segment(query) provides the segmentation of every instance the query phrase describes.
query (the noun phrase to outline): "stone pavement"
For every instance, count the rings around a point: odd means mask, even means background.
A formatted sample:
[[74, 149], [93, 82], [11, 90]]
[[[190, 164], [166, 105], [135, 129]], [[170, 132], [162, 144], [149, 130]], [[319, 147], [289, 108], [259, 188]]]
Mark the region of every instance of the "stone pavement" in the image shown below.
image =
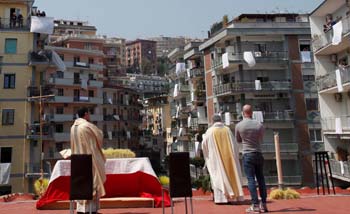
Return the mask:
[[[344, 214], [350, 213], [349, 210], [350, 195], [344, 195], [317, 196], [313, 194], [312, 195], [302, 196], [302, 199], [292, 200], [270, 200], [268, 205], [270, 213], [283, 214], [289, 213], [300, 214]], [[216, 205], [211, 201], [211, 197], [206, 195], [201, 196], [194, 196], [193, 199], [194, 214], [210, 214], [243, 213], [248, 206], [249, 202], [248, 197], [243, 205]], [[0, 213], [9, 214], [30, 214], [34, 213], [41, 214], [68, 214], [69, 210], [36, 210], [34, 200], [16, 200], [12, 202], [0, 202]], [[123, 208], [124, 209], [104, 209], [100, 210], [100, 213], [107, 214], [162, 214], [162, 208], [131, 208], [127, 209]], [[185, 213], [185, 204], [183, 199], [176, 199], [174, 209], [174, 213], [179, 214]], [[172, 213], [169, 207], [165, 209], [166, 213]], [[189, 201], [188, 206], [189, 208]]]

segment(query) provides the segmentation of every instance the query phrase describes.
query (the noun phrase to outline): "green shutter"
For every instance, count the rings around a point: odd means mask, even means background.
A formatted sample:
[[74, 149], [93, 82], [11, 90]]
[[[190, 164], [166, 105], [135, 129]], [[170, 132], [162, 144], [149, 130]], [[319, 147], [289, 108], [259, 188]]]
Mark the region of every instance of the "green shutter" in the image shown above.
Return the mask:
[[5, 53], [8, 54], [16, 54], [17, 52], [17, 39], [5, 39]]

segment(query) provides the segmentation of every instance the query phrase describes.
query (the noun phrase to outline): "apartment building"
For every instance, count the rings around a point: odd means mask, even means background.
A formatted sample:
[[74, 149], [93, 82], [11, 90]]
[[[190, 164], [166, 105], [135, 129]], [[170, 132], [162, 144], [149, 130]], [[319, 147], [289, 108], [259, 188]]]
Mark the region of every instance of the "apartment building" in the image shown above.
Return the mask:
[[324, 140], [325, 150], [328, 151], [331, 159], [329, 163], [332, 169], [333, 177], [338, 184], [344, 184], [348, 185], [350, 181], [350, 130], [349, 117], [350, 104], [349, 106], [350, 95], [349, 82], [350, 84], [349, 54], [350, 46], [349, 42], [350, 22], [350, 5], [348, 1], [342, 0], [325, 0], [310, 14], [310, 21], [313, 45], [313, 49], [315, 62], [316, 78], [317, 83], [322, 127], [322, 136]]
[[104, 75], [106, 78], [106, 80], [114, 80], [118, 79], [119, 76], [125, 76], [126, 72], [125, 55], [125, 39], [119, 38], [105, 38], [104, 44], [103, 47], [103, 51], [105, 55], [104, 62], [105, 67], [104, 71]]
[[156, 51], [156, 42], [154, 41], [139, 39], [138, 39], [134, 41], [126, 42], [126, 64], [127, 72], [130, 73], [135, 73], [148, 74], [148, 75], [152, 74], [156, 74], [156, 66], [157, 62]]
[[313, 149], [318, 149], [322, 146], [319, 141], [320, 128], [317, 100], [317, 92], [314, 81], [314, 68], [310, 50], [311, 42], [310, 27], [307, 15], [295, 14], [241, 14], [232, 21], [225, 27], [211, 32], [210, 38], [199, 46], [199, 50], [204, 52], [204, 59], [207, 113], [210, 125], [213, 114], [221, 113], [227, 125], [234, 127], [241, 119], [241, 109], [244, 104], [251, 104], [254, 109], [253, 117], [263, 123], [265, 131], [262, 147], [263, 154], [266, 160], [264, 168], [267, 184], [277, 184], [277, 173], [274, 152], [274, 132], [278, 132], [280, 140], [283, 173], [284, 177], [284, 183], [288, 185], [304, 185], [313, 183], [312, 153]]
[[[38, 85], [40, 77], [39, 72], [40, 66], [34, 59], [35, 52], [47, 38], [47, 33], [42, 32], [38, 35], [37, 31], [44, 30], [36, 25], [33, 26], [33, 32], [30, 32], [31, 20], [36, 19], [39, 23], [44, 20], [36, 16], [33, 5], [34, 1], [10, 1], [0, 0], [0, 7], [0, 80], [0, 168], [2, 178], [4, 178], [0, 184], [0, 193], [3, 194], [14, 192], [26, 192], [31, 191], [33, 179], [40, 176], [40, 160], [41, 148], [38, 140], [32, 140], [27, 137], [28, 128], [32, 125], [35, 118], [37, 106], [32, 102], [28, 102], [27, 98], [30, 92], [31, 87]], [[53, 22], [45, 24], [53, 26]]]
[[139, 148], [139, 140], [140, 132], [139, 134], [140, 115], [140, 111], [142, 107], [138, 100], [139, 98], [139, 93], [134, 90], [121, 87], [122, 86], [110, 85], [105, 84], [103, 88], [103, 105], [101, 106], [102, 110], [103, 119], [102, 128], [104, 135], [104, 148], [128, 148], [134, 151], [134, 152], [138, 152]]
[[89, 23], [85, 21], [69, 20], [64, 19], [60, 19], [58, 20], [54, 20], [54, 31], [52, 35], [50, 37], [50, 41], [48, 42], [53, 42], [59, 37], [63, 35], [72, 35], [76, 34], [76, 35], [80, 34], [85, 35], [89, 35], [91, 36], [96, 35], [97, 30], [95, 26], [90, 25]]
[[140, 144], [142, 144], [144, 151], [148, 151], [154, 162], [157, 160], [159, 162], [164, 159], [165, 155], [168, 154], [166, 150], [167, 142], [170, 137], [170, 133], [166, 131], [171, 127], [170, 107], [167, 95], [162, 95], [145, 99], [143, 104], [142, 117], [142, 125], [141, 129], [143, 133], [142, 137], [140, 140]]
[[158, 37], [152, 37], [147, 39], [157, 42], [156, 43], [156, 56], [159, 57], [167, 57], [168, 54], [173, 50], [178, 47], [184, 47], [186, 43], [188, 43], [190, 39], [183, 37], [170, 37], [160, 36]]
[[[43, 101], [42, 106], [42, 119], [45, 123], [42, 128], [43, 154], [44, 163], [49, 162], [53, 166], [58, 159], [63, 157], [58, 153], [64, 149], [70, 148], [70, 129], [74, 121], [77, 117], [76, 113], [78, 109], [84, 106], [89, 108], [91, 121], [101, 128], [103, 119], [101, 106], [103, 102], [102, 96], [103, 78], [103, 60], [104, 56], [103, 51], [103, 38], [95, 36], [73, 34], [71, 35], [64, 35], [58, 38], [43, 50], [48, 53], [49, 61], [42, 65], [40, 85], [42, 86], [42, 95], [52, 94], [54, 96]], [[40, 129], [34, 129], [32, 128], [28, 134], [28, 138], [33, 139], [40, 138]], [[61, 62], [61, 66], [54, 66], [50, 63], [56, 59], [58, 58]]]
[[177, 48], [168, 54], [169, 61], [172, 63], [167, 76], [171, 82], [170, 89], [170, 103], [172, 120], [171, 133], [173, 140], [168, 143], [168, 151], [186, 151], [190, 152], [191, 157], [195, 157], [195, 142], [199, 139], [195, 139], [196, 136], [201, 135], [206, 131], [208, 121], [206, 116], [205, 97], [204, 66], [203, 68], [203, 56], [199, 49], [200, 42], [190, 42], [183, 48]]

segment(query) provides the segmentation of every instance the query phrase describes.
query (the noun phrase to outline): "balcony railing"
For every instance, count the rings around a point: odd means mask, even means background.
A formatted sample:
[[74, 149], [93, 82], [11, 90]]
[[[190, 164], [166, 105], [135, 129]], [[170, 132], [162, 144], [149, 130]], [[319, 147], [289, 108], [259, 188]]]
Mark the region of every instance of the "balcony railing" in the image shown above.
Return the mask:
[[[252, 53], [255, 59], [256, 63], [274, 63], [282, 61], [288, 60], [289, 56], [287, 51], [267, 51], [261, 52], [257, 51]], [[231, 63], [240, 63], [245, 60], [244, 59], [243, 54], [244, 56], [244, 50], [243, 52], [237, 53], [227, 52], [228, 54], [228, 61]], [[218, 68], [222, 67], [222, 58], [221, 56], [212, 61], [212, 68]], [[246, 51], [250, 51], [252, 50], [248, 50]]]
[[194, 68], [196, 69], [191, 69], [190, 72], [190, 78], [203, 77], [204, 77], [204, 69], [202, 68]]
[[[34, 86], [30, 86], [28, 87], [27, 96], [29, 97], [33, 97], [40, 96], [40, 91], [39, 87]], [[52, 88], [50, 87], [43, 87], [42, 90], [41, 94], [42, 96], [49, 95], [53, 94]]]
[[0, 30], [4, 29], [9, 30], [29, 30], [30, 24], [30, 18], [25, 19], [24, 17], [22, 21], [16, 21], [12, 22], [10, 18], [5, 18], [1, 17], [0, 20], [1, 20], [0, 25]]
[[315, 92], [316, 94], [317, 90], [316, 82], [312, 81], [304, 81], [304, 91], [309, 92]]
[[[326, 32], [319, 35], [313, 39], [313, 44], [314, 52], [316, 52], [320, 50], [322, 48], [327, 46], [332, 43], [333, 33], [333, 29], [331, 29]], [[350, 32], [350, 16], [347, 16], [341, 19], [342, 23], [343, 31], [343, 35], [348, 34], [346, 33]]]
[[[289, 122], [293, 120], [294, 120], [294, 112], [289, 110], [276, 110], [272, 112], [268, 112], [262, 111], [263, 117], [264, 122], [275, 122], [284, 121]], [[237, 122], [241, 120], [241, 114], [235, 113], [237, 112], [232, 112], [231, 114], [230, 112], [231, 123]]]
[[323, 131], [326, 132], [337, 132], [336, 128], [340, 129], [337, 131], [345, 132], [350, 132], [350, 115], [346, 116], [342, 116], [336, 117], [340, 119], [339, 127], [340, 128], [336, 127], [336, 118], [334, 117], [329, 117], [321, 118], [321, 122]]
[[70, 141], [70, 133], [68, 132], [64, 132], [60, 133], [56, 132], [53, 135], [53, 137], [54, 141], [59, 142], [66, 142]]
[[[319, 91], [320, 91], [337, 86], [336, 77], [336, 72], [334, 71], [332, 72], [326, 74], [326, 75], [318, 77], [317, 82]], [[341, 81], [343, 85], [350, 82], [350, 67], [348, 66], [340, 70]]]
[[269, 91], [269, 92], [274, 91], [287, 91], [291, 90], [291, 82], [289, 81], [270, 81], [268, 82], [261, 82], [261, 90], [256, 90], [255, 82], [246, 82], [228, 83], [214, 86], [214, 94], [218, 96], [221, 95], [233, 93], [237, 93], [248, 92], [248, 91], [252, 92]]
[[331, 167], [333, 176], [335, 176], [340, 179], [350, 181], [350, 162], [348, 161], [343, 161], [343, 167], [340, 162], [340, 161], [335, 160], [331, 159], [329, 162]]
[[37, 51], [31, 51], [29, 54], [30, 63], [31, 65], [46, 64], [50, 63], [52, 59], [52, 52], [48, 50], [41, 50]]

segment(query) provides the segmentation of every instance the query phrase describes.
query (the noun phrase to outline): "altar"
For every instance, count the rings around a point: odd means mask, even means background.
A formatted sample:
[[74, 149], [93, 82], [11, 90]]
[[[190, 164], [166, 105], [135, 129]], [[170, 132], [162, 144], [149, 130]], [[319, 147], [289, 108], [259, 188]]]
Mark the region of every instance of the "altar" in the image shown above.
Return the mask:
[[[120, 158], [118, 159], [107, 159], [105, 166], [107, 179], [104, 185], [107, 194], [102, 198], [129, 197], [153, 198], [155, 207], [162, 207], [162, 187], [154, 171], [148, 158]], [[58, 201], [65, 201], [69, 200], [70, 184], [70, 160], [59, 160], [56, 164], [51, 175], [48, 187], [45, 193], [38, 201], [36, 205], [36, 209], [43, 209], [45, 206]], [[170, 199], [169, 194], [165, 191], [164, 204], [166, 206], [170, 206]]]

